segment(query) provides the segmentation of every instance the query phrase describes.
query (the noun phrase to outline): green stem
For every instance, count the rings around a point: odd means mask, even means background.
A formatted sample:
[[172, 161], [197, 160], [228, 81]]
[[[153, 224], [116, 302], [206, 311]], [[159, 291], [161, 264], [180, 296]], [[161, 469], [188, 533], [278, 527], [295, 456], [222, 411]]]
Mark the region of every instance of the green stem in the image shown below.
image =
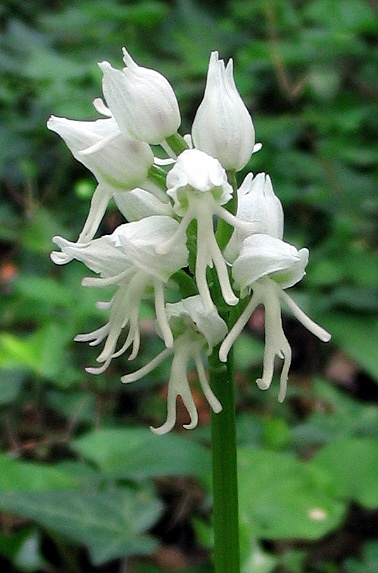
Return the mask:
[[212, 413], [211, 429], [212, 441], [213, 502], [214, 542], [214, 557], [215, 573], [240, 573], [240, 560], [238, 510], [237, 465], [236, 440], [236, 426], [233, 364], [231, 352], [227, 364], [219, 362], [218, 349], [215, 349], [209, 360], [209, 375], [212, 389], [222, 404], [222, 411], [217, 414]]
[[[222, 410], [219, 414], [212, 413], [211, 423], [212, 453], [213, 505], [214, 539], [214, 559], [215, 573], [240, 573], [240, 559], [238, 503], [237, 464], [236, 433], [235, 393], [233, 354], [231, 349], [226, 364], [219, 361], [219, 346], [213, 352], [209, 359], [209, 375], [211, 388], [222, 405]], [[236, 308], [227, 308], [223, 300], [216, 278], [214, 278], [212, 289], [212, 297], [223, 319], [227, 322], [229, 327], [235, 317]], [[227, 223], [220, 219], [218, 222], [216, 236], [219, 247], [223, 250], [232, 235], [233, 229]], [[235, 215], [237, 208], [237, 184], [235, 171], [229, 171], [228, 179], [233, 188], [233, 196], [226, 208]]]
[[184, 138], [178, 133], [176, 133], [166, 138], [166, 142], [172, 151], [177, 155], [178, 155], [183, 151], [189, 148]]
[[181, 295], [184, 298], [196, 295], [198, 292], [196, 285], [192, 277], [183, 270], [180, 270], [174, 274], [171, 278], [179, 285]]
[[162, 169], [156, 165], [152, 165], [149, 170], [148, 173], [148, 179], [152, 182], [154, 183], [163, 190], [166, 191], [166, 172]]

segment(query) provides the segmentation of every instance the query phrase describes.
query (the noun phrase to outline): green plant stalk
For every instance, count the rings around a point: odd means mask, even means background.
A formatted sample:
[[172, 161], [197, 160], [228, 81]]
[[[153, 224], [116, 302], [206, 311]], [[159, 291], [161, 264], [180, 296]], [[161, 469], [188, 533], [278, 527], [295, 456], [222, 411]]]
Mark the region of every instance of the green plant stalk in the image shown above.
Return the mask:
[[[209, 358], [209, 375], [211, 388], [222, 405], [222, 411], [216, 414], [212, 412], [211, 425], [212, 453], [213, 509], [214, 537], [214, 561], [215, 573], [240, 573], [240, 553], [238, 507], [237, 453], [236, 444], [236, 423], [235, 400], [234, 367], [232, 348], [229, 353], [227, 363], [219, 361], [219, 347], [216, 347]], [[230, 327], [237, 311], [235, 306], [232, 310], [224, 304], [218, 282], [213, 271], [212, 296], [220, 314]], [[233, 229], [222, 220], [218, 220], [216, 236], [219, 247], [223, 250], [232, 235]], [[234, 171], [229, 171], [228, 179], [233, 188], [233, 196], [226, 208], [235, 215], [237, 208], [237, 183]]]
[[210, 383], [213, 391], [222, 404], [222, 410], [219, 414], [212, 413], [211, 426], [212, 450], [213, 509], [214, 537], [214, 559], [215, 573], [240, 573], [240, 558], [238, 508], [237, 464], [236, 441], [236, 426], [233, 363], [232, 356], [230, 351], [227, 364], [220, 362], [217, 347], [209, 358], [209, 369]]

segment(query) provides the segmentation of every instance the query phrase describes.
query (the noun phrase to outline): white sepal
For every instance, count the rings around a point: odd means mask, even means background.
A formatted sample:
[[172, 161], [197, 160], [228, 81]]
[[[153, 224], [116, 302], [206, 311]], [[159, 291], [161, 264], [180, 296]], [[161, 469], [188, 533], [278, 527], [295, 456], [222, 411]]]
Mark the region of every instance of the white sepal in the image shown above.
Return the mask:
[[179, 223], [171, 217], [155, 215], [133, 222], [122, 225], [115, 230], [111, 237], [115, 245], [120, 247], [128, 259], [139, 269], [148, 274], [166, 282], [173, 273], [188, 265], [188, 253], [184, 239], [176, 241], [169, 253], [158, 254], [156, 249], [160, 244], [164, 244], [174, 236], [178, 229]]
[[[132, 264], [121, 248], [116, 247], [110, 236], [106, 236], [84, 243], [77, 243], [71, 242], [59, 236], [55, 236], [52, 241], [61, 248], [62, 253], [68, 256], [70, 260], [75, 259], [82, 262], [91, 270], [99, 274], [104, 278], [109, 278], [117, 275], [132, 266]], [[52, 260], [59, 265], [59, 257], [60, 253], [53, 252], [51, 255]]]

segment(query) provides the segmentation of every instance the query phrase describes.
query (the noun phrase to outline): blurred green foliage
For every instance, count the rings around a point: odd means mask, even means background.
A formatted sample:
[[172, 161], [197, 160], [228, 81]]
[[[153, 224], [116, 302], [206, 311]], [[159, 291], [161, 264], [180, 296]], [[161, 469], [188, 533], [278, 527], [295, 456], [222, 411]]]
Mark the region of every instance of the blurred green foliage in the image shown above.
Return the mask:
[[[189, 434], [172, 434], [160, 439], [149, 432], [148, 425], [158, 425], [165, 413], [165, 382], [168, 376], [167, 363], [135, 385], [121, 386], [119, 379], [129, 368], [125, 358], [97, 377], [85, 374], [84, 367], [94, 363], [93, 349], [72, 341], [75, 335], [100, 325], [104, 313], [95, 306], [98, 293], [80, 286], [84, 270], [75, 262], [60, 270], [49, 261], [53, 234], [75, 239], [87, 211], [94, 180], [45, 126], [49, 114], [90, 120], [96, 116], [91, 101], [100, 94], [101, 74], [95, 62], [107, 59], [120, 68], [123, 43], [140, 64], [160, 70], [176, 88], [183, 116], [182, 133], [187, 133], [203, 91], [209, 53], [216, 48], [224, 58], [234, 57], [237, 86], [252, 113], [258, 139], [264, 145], [244, 171], [268, 171], [286, 212], [285, 236], [290, 243], [311, 248], [308, 272], [295, 296], [304, 308], [334, 335], [327, 349], [309, 338], [287, 318], [287, 332], [294, 349], [293, 373], [287, 401], [277, 405], [274, 387], [268, 394], [257, 390], [254, 383], [261, 367], [262, 347], [260, 326], [253, 323], [237, 344], [241, 538], [244, 573], [358, 573], [377, 570], [378, 472], [377, 344], [378, 340], [377, 177], [378, 89], [377, 6], [367, 0], [231, 0], [227, 1], [145, 0], [138, 1], [94, 0], [80, 3], [9, 0], [0, 5], [0, 169], [1, 191], [0, 214], [0, 422], [1, 428], [0, 481], [0, 564], [3, 571], [30, 572], [129, 571], [133, 573], [158, 573], [171, 570], [186, 573], [210, 573], [211, 519], [208, 412], [198, 392], [201, 427]], [[146, 304], [142, 356], [136, 360], [138, 366], [159, 352], [159, 343], [151, 334], [151, 311]], [[109, 233], [120, 221], [110, 207], [101, 229]]]

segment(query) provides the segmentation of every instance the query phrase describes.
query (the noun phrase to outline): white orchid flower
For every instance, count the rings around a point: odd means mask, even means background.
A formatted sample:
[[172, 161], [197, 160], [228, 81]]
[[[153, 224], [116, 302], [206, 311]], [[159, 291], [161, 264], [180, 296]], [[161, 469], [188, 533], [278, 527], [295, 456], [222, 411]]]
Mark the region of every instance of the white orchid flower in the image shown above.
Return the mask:
[[285, 399], [288, 375], [291, 362], [291, 349], [282, 327], [281, 308], [281, 301], [285, 302], [294, 315], [307, 329], [324, 342], [330, 341], [330, 334], [310, 319], [283, 290], [299, 282], [305, 273], [305, 268], [308, 261], [308, 249], [299, 250], [277, 238], [268, 235], [256, 234], [244, 240], [240, 254], [233, 264], [232, 272], [235, 283], [243, 295], [252, 290], [253, 294], [248, 304], [224, 340], [220, 348], [219, 355], [221, 361], [226, 361], [230, 349], [248, 321], [251, 315], [258, 305], [262, 304], [265, 309], [265, 346], [262, 378], [255, 381], [260, 389], [266, 389], [270, 387], [274, 370], [274, 360], [276, 355], [284, 360], [280, 378], [280, 389], [278, 398], [281, 403]]
[[203, 100], [198, 109], [192, 125], [192, 139], [195, 147], [218, 159], [225, 169], [239, 171], [247, 164], [254, 150], [256, 151], [262, 146], [255, 146], [255, 131], [251, 117], [235, 85], [233, 74], [233, 61], [230, 59], [226, 67], [223, 60], [219, 60], [218, 52], [211, 53], [207, 77], [207, 81]]
[[[86, 277], [83, 281], [84, 286], [102, 286], [117, 285], [117, 290], [110, 303], [98, 303], [100, 307], [110, 310], [110, 320], [102, 327], [90, 333], [76, 336], [75, 340], [88, 342], [92, 345], [97, 345], [106, 339], [105, 346], [96, 361], [104, 363], [100, 368], [87, 368], [88, 372], [98, 374], [105, 371], [112, 359], [122, 354], [132, 345], [132, 351], [129, 359], [134, 359], [138, 352], [140, 341], [139, 318], [139, 309], [141, 300], [149, 296], [150, 292], [154, 292], [155, 311], [158, 324], [167, 347], [171, 347], [173, 343], [172, 333], [168, 323], [164, 302], [164, 286], [173, 274], [187, 265], [188, 254], [184, 241], [177, 242], [168, 255], [157, 255], [154, 247], [168, 240], [177, 230], [178, 224], [174, 219], [164, 216], [151, 216], [138, 221], [122, 225], [115, 230], [112, 235], [93, 240], [85, 244], [68, 242], [61, 237], [54, 237], [54, 241], [69, 257], [82, 261], [88, 268], [101, 275], [101, 278]], [[116, 349], [119, 337], [126, 326], [128, 326], [128, 334], [125, 341], [119, 350]]]
[[[284, 216], [282, 206], [280, 201], [274, 192], [270, 177], [264, 173], [259, 173], [254, 178], [251, 172], [245, 178], [242, 184], [238, 189], [238, 204], [236, 216], [239, 220], [247, 222], [259, 222], [264, 229], [264, 233], [279, 239], [283, 238]], [[224, 252], [226, 260], [232, 263], [238, 257], [243, 240], [249, 235], [248, 230], [241, 228], [236, 228]]]
[[[174, 210], [176, 214], [182, 217], [181, 223], [176, 235], [171, 238], [167, 243], [158, 247], [159, 252], [167, 252], [173, 246], [176, 239], [185, 235], [187, 229], [192, 220], [197, 220], [197, 248], [195, 276], [198, 290], [204, 304], [205, 312], [212, 312], [213, 305], [206, 277], [206, 268], [214, 265], [218, 276], [222, 295], [226, 303], [230, 305], [237, 305], [238, 299], [232, 290], [229, 279], [227, 266], [216, 240], [214, 233], [213, 220], [214, 216], [218, 216], [234, 226], [245, 225], [222, 206], [229, 201], [232, 195], [232, 186], [228, 183], [226, 173], [218, 160], [197, 149], [190, 149], [182, 152], [167, 176], [167, 194], [174, 200]], [[253, 224], [249, 224], [248, 229], [253, 228]]]
[[[164, 350], [147, 364], [136, 372], [121, 377], [122, 382], [129, 383], [140, 379], [151, 372], [169, 356], [173, 355], [171, 370], [168, 386], [167, 413], [167, 420], [162, 426], [150, 429], [157, 434], [165, 434], [173, 428], [176, 422], [176, 406], [177, 396], [181, 397], [190, 417], [190, 423], [183, 426], [187, 429], [193, 429], [198, 424], [198, 413], [191, 392], [187, 374], [187, 368], [190, 361], [194, 362], [202, 389], [209, 404], [215, 413], [221, 412], [222, 406], [210, 388], [206, 375], [202, 357], [203, 352], [210, 354], [213, 347], [221, 341], [227, 333], [227, 326], [214, 307], [211, 313], [205, 315], [201, 296], [197, 295], [173, 304], [167, 304], [166, 312], [174, 338], [173, 346]], [[157, 332], [163, 337], [158, 323]]]
[[[61, 136], [76, 159], [89, 169], [97, 179], [98, 184], [91, 201], [90, 211], [84, 226], [78, 238], [78, 242], [88, 242], [93, 238], [103, 217], [109, 202], [115, 192], [129, 191], [140, 185], [147, 179], [149, 170], [153, 163], [154, 157], [149, 145], [131, 138], [121, 133], [113, 117], [91, 121], [79, 121], [51, 116], [47, 123], [48, 128]], [[71, 259], [61, 253], [54, 258], [55, 264], [65, 264]], [[108, 112], [99, 99], [94, 101], [97, 110], [104, 113]]]
[[126, 66], [122, 71], [114, 68], [106, 61], [99, 64], [103, 74], [103, 92], [107, 103], [119, 127], [123, 133], [128, 134], [137, 139], [152, 144], [158, 144], [162, 142], [168, 137], [176, 133], [181, 122], [179, 109], [176, 97], [171, 86], [165, 77], [156, 71], [142, 67], [136, 64], [124, 47], [123, 49], [123, 58]]

